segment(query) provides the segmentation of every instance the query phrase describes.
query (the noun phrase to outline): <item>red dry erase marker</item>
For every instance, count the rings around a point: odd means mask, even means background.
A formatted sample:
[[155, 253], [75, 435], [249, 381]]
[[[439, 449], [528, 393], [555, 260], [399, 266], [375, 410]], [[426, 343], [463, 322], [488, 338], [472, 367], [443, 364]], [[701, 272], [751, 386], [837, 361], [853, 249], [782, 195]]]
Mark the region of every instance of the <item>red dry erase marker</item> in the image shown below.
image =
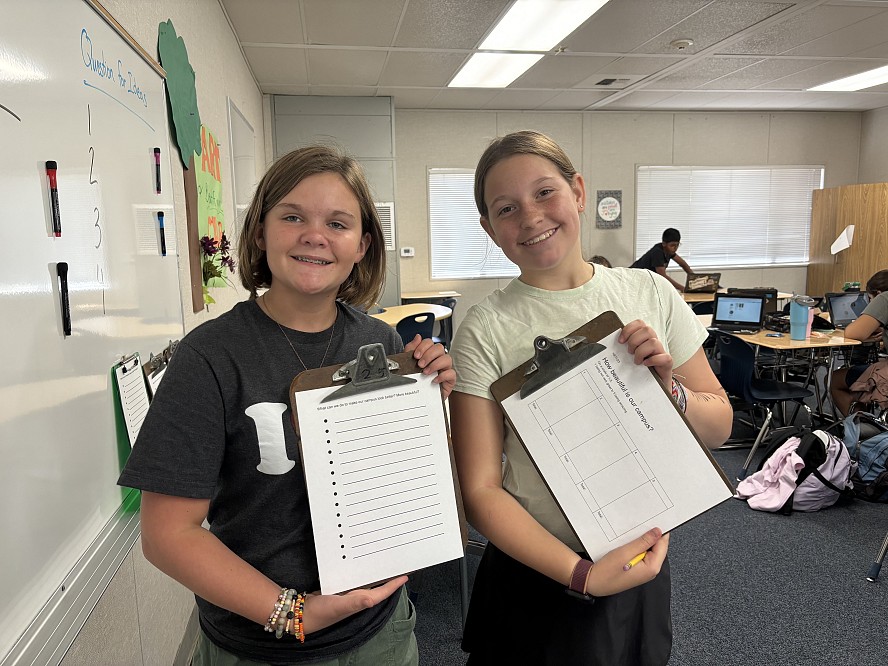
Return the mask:
[[61, 237], [61, 225], [57, 184], [57, 161], [46, 161], [46, 172], [49, 179], [51, 212], [53, 233], [55, 237]]
[[160, 155], [161, 150], [158, 146], [153, 149], [155, 162], [156, 186], [156, 193], [159, 194], [161, 193], [161, 178]]

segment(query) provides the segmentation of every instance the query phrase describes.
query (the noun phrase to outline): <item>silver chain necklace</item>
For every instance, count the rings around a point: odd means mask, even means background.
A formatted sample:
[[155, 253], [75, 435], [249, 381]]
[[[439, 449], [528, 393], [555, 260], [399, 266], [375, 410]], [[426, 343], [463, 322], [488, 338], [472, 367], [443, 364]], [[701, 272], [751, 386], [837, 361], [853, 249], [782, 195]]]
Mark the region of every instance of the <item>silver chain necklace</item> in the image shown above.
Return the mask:
[[[262, 298], [267, 313], [277, 326], [296, 357], [306, 372], [309, 369], [297, 351], [284, 329], [272, 314], [263, 293]], [[334, 319], [329, 340], [328, 341], [323, 358], [318, 368], [324, 367], [326, 360], [335, 332], [336, 319]]]

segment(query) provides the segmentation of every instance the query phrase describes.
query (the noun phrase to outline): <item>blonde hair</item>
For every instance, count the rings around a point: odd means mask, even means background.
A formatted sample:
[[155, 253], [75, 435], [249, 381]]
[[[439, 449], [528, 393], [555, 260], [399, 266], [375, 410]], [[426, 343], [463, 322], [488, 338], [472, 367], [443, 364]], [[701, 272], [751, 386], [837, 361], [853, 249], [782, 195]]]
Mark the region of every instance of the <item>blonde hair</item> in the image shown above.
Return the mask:
[[283, 199], [292, 189], [309, 176], [324, 173], [335, 173], [342, 177], [356, 196], [361, 210], [362, 233], [370, 233], [371, 242], [363, 259], [355, 265], [347, 279], [339, 287], [337, 298], [354, 306], [367, 308], [378, 301], [383, 289], [386, 270], [386, 258], [382, 228], [363, 169], [357, 161], [336, 148], [320, 145], [313, 145], [295, 150], [279, 158], [267, 171], [257, 186], [254, 196], [246, 212], [238, 244], [238, 266], [241, 283], [250, 292], [251, 298], [256, 298], [258, 289], [271, 286], [272, 278], [265, 251], [258, 247], [258, 231], [267, 213]]
[[490, 170], [501, 161], [512, 156], [522, 154], [535, 155], [553, 162], [567, 182], [572, 183], [577, 172], [564, 150], [552, 139], [546, 135], [535, 131], [524, 130], [511, 133], [505, 136], [494, 139], [485, 150], [478, 162], [475, 173], [474, 196], [477, 209], [482, 217], [488, 218], [488, 210], [484, 199], [485, 191], [485, 179]]

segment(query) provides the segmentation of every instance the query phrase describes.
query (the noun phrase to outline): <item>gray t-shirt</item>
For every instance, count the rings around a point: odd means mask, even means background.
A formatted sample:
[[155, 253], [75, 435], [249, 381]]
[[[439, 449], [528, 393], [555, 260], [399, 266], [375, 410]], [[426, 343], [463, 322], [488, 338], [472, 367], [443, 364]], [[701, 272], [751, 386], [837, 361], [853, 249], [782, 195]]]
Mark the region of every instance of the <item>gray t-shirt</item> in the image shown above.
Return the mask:
[[[303, 368], [278, 326], [251, 300], [193, 330], [180, 342], [154, 398], [118, 484], [156, 493], [211, 500], [208, 514], [209, 530], [233, 551], [279, 585], [307, 592], [320, 589], [310, 516], [297, 436], [294, 430], [288, 396], [290, 384]], [[235, 655], [261, 662], [284, 663], [330, 659], [364, 643], [387, 623], [399, 596], [394, 594], [389, 600], [308, 636], [302, 646], [294, 639], [279, 640], [252, 621], [197, 598], [202, 628], [214, 643]], [[343, 364], [355, 358], [359, 346], [380, 341], [389, 355], [403, 350], [403, 343], [393, 328], [339, 302], [334, 328], [313, 334], [283, 329], [309, 369], [323, 365]]]
[[883, 333], [882, 340], [883, 344], [888, 350], [888, 292], [882, 292], [871, 300], [862, 313], [870, 316], [876, 319], [883, 328]]

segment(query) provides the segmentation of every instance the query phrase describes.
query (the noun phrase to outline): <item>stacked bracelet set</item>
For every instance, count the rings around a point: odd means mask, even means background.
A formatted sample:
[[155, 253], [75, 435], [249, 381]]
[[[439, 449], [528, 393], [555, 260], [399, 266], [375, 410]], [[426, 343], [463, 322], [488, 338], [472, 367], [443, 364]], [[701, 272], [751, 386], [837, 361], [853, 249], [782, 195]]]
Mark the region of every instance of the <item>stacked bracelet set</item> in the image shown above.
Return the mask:
[[671, 396], [679, 408], [683, 413], [686, 412], [687, 406], [687, 397], [685, 388], [680, 384], [673, 375], [671, 383]]
[[264, 627], [265, 631], [275, 633], [276, 638], [280, 639], [285, 633], [293, 636], [301, 642], [305, 640], [303, 621], [304, 604], [306, 595], [290, 588], [282, 588], [271, 614]]

